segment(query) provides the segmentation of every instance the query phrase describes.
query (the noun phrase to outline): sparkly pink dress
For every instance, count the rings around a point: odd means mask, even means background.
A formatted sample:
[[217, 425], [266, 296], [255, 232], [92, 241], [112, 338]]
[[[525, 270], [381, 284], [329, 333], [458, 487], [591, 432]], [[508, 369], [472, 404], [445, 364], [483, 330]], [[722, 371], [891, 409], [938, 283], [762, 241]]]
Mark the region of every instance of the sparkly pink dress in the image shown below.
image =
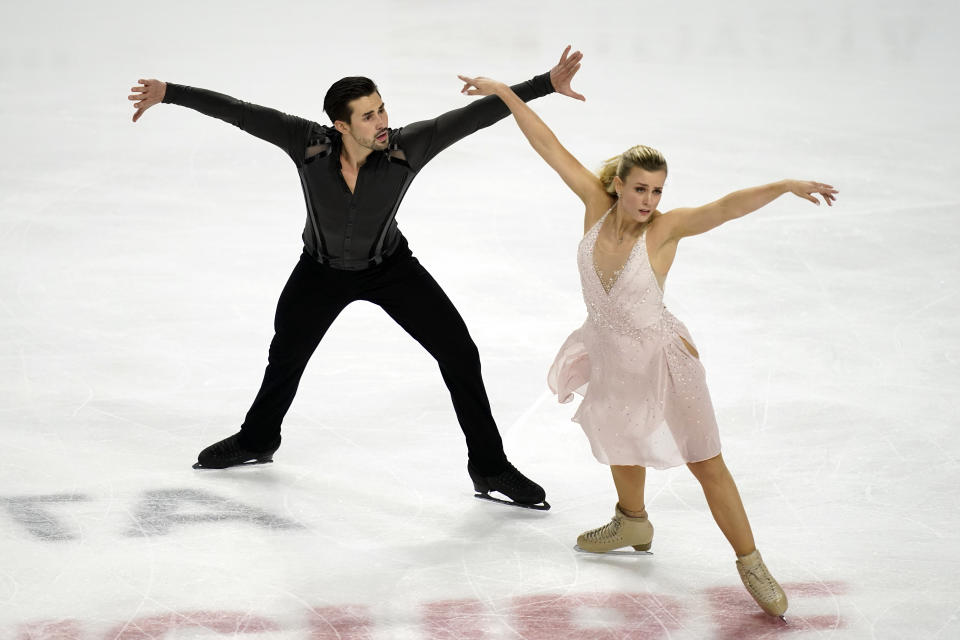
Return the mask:
[[665, 468], [712, 458], [720, 452], [718, 429], [701, 362], [687, 350], [680, 337], [693, 345], [689, 332], [663, 305], [663, 294], [649, 261], [644, 234], [639, 239], [607, 292], [595, 266], [594, 249], [600, 229], [609, 212], [587, 232], [579, 244], [578, 259], [583, 295], [589, 315], [584, 323], [563, 344], [549, 372], [548, 384], [561, 402], [570, 402], [575, 391], [584, 397], [572, 420], [582, 426], [597, 460], [605, 464]]

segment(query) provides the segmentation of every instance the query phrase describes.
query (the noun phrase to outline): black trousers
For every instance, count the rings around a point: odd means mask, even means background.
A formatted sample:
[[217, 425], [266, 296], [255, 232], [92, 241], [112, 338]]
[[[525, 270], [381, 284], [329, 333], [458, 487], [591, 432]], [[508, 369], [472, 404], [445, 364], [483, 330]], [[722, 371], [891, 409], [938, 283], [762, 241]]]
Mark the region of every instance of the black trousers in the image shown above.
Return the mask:
[[280, 434], [282, 421], [291, 404], [308, 361], [326, 332], [341, 311], [354, 300], [365, 300], [378, 305], [434, 357], [451, 396], [457, 417], [466, 439], [469, 460], [483, 475], [492, 475], [504, 469], [506, 461], [501, 438], [492, 415], [482, 378], [478, 351], [460, 314], [438, 284], [413, 255], [405, 242], [381, 264], [362, 271], [344, 271], [322, 265], [306, 254], [302, 255], [280, 295], [275, 317], [275, 334], [270, 345], [268, 361], [262, 384], [241, 428], [241, 443], [253, 450], [263, 449]]

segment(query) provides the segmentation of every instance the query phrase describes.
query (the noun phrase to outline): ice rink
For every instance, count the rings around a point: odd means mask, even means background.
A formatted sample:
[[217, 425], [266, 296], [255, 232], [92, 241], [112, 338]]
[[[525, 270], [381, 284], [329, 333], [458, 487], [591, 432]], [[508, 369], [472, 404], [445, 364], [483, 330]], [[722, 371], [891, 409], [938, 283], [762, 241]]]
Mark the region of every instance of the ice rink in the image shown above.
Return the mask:
[[[959, 43], [960, 9], [954, 1], [724, 2], [315, 2], [40, 2], [0, 4], [0, 640], [185, 639], [227, 637], [323, 640], [741, 638], [960, 638], [960, 446], [957, 401], [960, 380]], [[573, 411], [550, 396], [544, 378], [557, 348], [585, 317], [575, 262], [583, 208], [507, 119], [446, 149], [416, 178], [397, 219], [413, 250], [456, 303], [480, 349], [488, 392], [511, 461], [546, 488], [552, 511], [532, 512], [474, 500], [461, 433], [435, 362], [378, 308], [359, 302], [343, 312], [312, 359], [284, 427], [284, 443], [273, 464], [222, 471], [191, 470], [199, 449], [236, 431], [261, 381], [277, 297], [300, 253], [305, 206], [295, 168], [282, 152], [230, 126], [180, 107], [160, 104], [133, 125], [127, 95], [137, 79], [150, 77], [212, 89], [327, 123], [320, 107], [326, 88], [343, 75], [368, 75], [378, 83], [394, 128], [466, 104], [456, 73], [520, 82], [551, 68], [568, 42], [586, 54], [573, 87], [587, 96], [585, 104], [555, 94], [531, 103], [571, 151], [590, 168], [638, 142], [661, 148], [672, 168], [660, 210], [705, 203], [736, 189], [790, 177], [826, 181], [841, 189], [836, 207], [816, 206], [791, 196], [700, 237], [684, 240], [667, 283], [667, 305], [691, 330], [705, 363], [728, 465], [737, 481], [761, 551], [790, 598], [787, 626], [762, 614], [740, 584], [731, 550], [714, 524], [698, 484], [685, 468], [649, 473], [646, 504], [656, 531], [652, 557], [597, 557], [574, 552], [576, 534], [609, 520], [616, 498], [608, 470], [594, 460]]]

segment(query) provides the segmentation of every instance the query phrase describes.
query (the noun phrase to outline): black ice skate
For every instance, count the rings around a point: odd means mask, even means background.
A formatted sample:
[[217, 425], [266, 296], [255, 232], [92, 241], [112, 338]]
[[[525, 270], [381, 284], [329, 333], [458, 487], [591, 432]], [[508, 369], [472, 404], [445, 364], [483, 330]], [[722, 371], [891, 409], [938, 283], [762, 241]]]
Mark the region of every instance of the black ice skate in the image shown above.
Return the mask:
[[[545, 492], [541, 487], [521, 474], [512, 464], [508, 463], [506, 468], [498, 474], [490, 476], [483, 476], [474, 468], [472, 464], [468, 464], [468, 472], [473, 482], [477, 498], [514, 506], [537, 510], [549, 510], [550, 506], [545, 500]], [[489, 495], [492, 490], [510, 498], [506, 500]]]
[[279, 435], [264, 449], [260, 451], [252, 451], [242, 446], [239, 439], [240, 432], [213, 444], [201, 451], [198, 457], [198, 462], [193, 465], [193, 469], [221, 469], [233, 466], [272, 463], [273, 455], [280, 445], [281, 439]]

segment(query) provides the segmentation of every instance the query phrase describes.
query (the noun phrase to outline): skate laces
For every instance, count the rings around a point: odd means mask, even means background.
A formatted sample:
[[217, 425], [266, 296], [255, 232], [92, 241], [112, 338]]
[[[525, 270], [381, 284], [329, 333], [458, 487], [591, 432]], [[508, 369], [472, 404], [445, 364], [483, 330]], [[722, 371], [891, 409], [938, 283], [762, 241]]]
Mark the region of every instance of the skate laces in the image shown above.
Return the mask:
[[243, 449], [239, 444], [239, 434], [235, 434], [215, 443], [209, 448], [211, 453], [218, 455], [233, 455], [238, 453]]
[[248, 448], [243, 445], [240, 440], [240, 434], [238, 433], [213, 444], [204, 451], [205, 454], [221, 457], [242, 457], [253, 458], [257, 456], [274, 452], [279, 448], [279, 442], [275, 441], [266, 446], [259, 448]]
[[489, 479], [492, 485], [498, 488], [515, 491], [528, 491], [533, 489], [535, 485], [533, 482], [521, 474], [512, 464], [508, 463], [507, 467], [505, 470]]
[[521, 477], [518, 470], [513, 466], [508, 464], [508, 467], [496, 477], [497, 482], [506, 488], [513, 489], [518, 489], [523, 488], [524, 483], [521, 481]]
[[603, 542], [615, 539], [619, 537], [619, 533], [623, 523], [621, 517], [613, 517], [610, 522], [603, 526], [589, 531], [584, 534], [585, 538], [592, 542]]
[[764, 563], [760, 562], [758, 565], [751, 567], [744, 567], [744, 577], [748, 587], [753, 594], [759, 599], [766, 602], [776, 602], [780, 597], [779, 590], [777, 589], [776, 582], [767, 569]]

